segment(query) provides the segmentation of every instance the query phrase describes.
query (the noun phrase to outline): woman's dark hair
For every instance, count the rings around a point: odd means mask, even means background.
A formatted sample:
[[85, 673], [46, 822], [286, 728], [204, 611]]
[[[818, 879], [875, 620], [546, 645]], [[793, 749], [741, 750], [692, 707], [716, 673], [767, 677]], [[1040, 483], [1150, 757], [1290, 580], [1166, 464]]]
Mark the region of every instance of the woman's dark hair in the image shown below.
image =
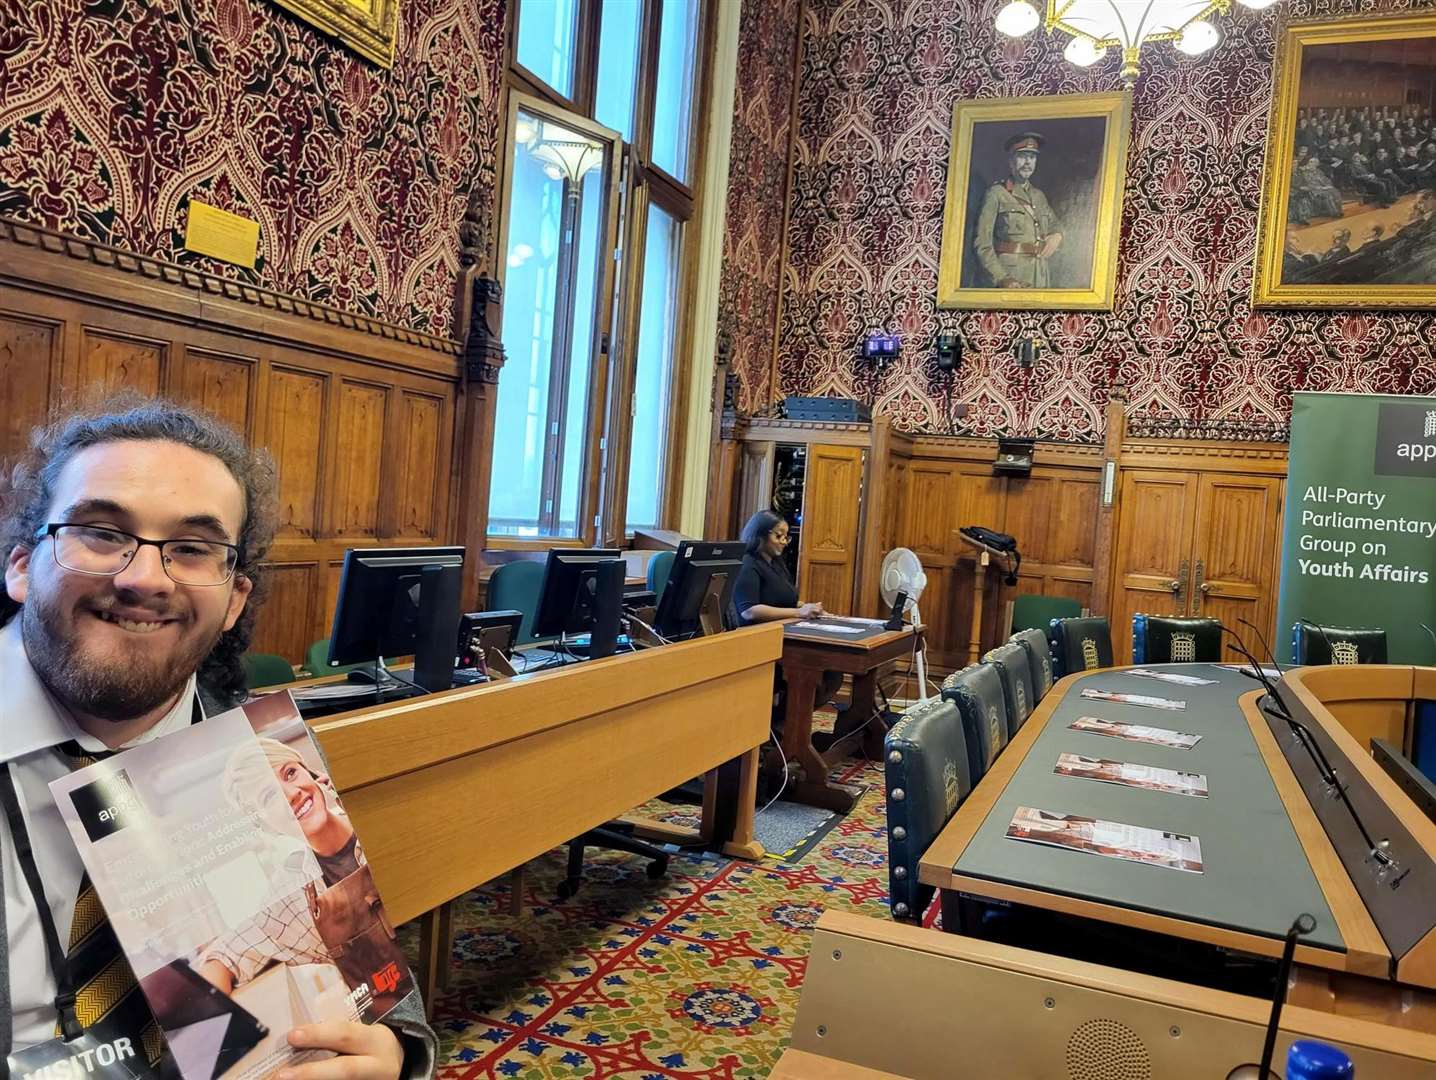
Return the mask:
[[[0, 468], [0, 566], [6, 563], [13, 548], [33, 548], [37, 532], [46, 524], [59, 475], [76, 453], [109, 442], [167, 440], [217, 458], [229, 470], [245, 495], [245, 514], [237, 542], [240, 553], [235, 572], [254, 584], [241, 616], [230, 630], [224, 632], [198, 671], [200, 686], [223, 705], [236, 703], [245, 697], [245, 677], [240, 658], [248, 646], [266, 583], [261, 563], [275, 534], [277, 515], [274, 465], [268, 452], [251, 450], [236, 431], [210, 414], [162, 399], [126, 392], [32, 431], [28, 452], [9, 468]], [[0, 626], [5, 626], [22, 606], [9, 596], [0, 580]]]
[[747, 555], [756, 556], [764, 556], [763, 546], [768, 537], [775, 528], [785, 520], [781, 515], [770, 509], [763, 509], [754, 514], [745, 525], [739, 539], [744, 543]]

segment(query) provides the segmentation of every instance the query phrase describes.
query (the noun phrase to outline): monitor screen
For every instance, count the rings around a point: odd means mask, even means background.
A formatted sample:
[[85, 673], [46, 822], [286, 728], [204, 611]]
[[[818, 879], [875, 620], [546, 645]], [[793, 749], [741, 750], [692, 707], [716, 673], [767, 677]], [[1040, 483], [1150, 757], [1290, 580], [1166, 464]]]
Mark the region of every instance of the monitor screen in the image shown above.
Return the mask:
[[741, 541], [723, 542], [683, 542], [679, 547], [656, 614], [656, 630], [667, 638], [683, 637], [699, 630], [704, 601], [712, 585], [721, 578], [716, 590], [724, 627], [730, 626], [728, 613], [732, 600], [733, 590], [746, 548]]
[[594, 617], [594, 577], [599, 563], [621, 558], [618, 549], [554, 549], [549, 552], [532, 632], [538, 638], [550, 638], [565, 634], [579, 633], [589, 629]]
[[[415, 653], [420, 627], [419, 615], [423, 572], [427, 567], [445, 568], [456, 578], [462, 569], [464, 552], [462, 547], [349, 549], [345, 554], [330, 640], [328, 663], [333, 666], [374, 662], [378, 658]], [[455, 639], [459, 608], [456, 600], [451, 616], [455, 627], [445, 636], [451, 647]], [[447, 620], [451, 615], [446, 611], [440, 614]]]

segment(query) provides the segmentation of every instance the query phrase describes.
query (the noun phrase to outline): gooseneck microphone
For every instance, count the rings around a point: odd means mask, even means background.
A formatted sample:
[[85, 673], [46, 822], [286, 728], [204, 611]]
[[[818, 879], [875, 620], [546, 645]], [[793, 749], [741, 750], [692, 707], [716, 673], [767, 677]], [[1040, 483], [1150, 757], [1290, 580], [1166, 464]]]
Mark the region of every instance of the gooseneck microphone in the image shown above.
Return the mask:
[[1277, 974], [1275, 991], [1258, 1074], [1264, 1080], [1269, 1076], [1283, 1004], [1287, 991], [1287, 983], [1298, 936], [1309, 934], [1316, 928], [1315, 920], [1310, 914], [1302, 913], [1292, 923], [1286, 935]]
[[1221, 628], [1233, 638], [1240, 653], [1252, 664], [1254, 677], [1263, 685], [1275, 710], [1270, 713], [1264, 704], [1260, 705], [1261, 711], [1269, 715], [1276, 715], [1290, 727], [1316, 765], [1320, 777], [1339, 797], [1359, 832], [1371, 858], [1385, 868], [1395, 865], [1395, 858], [1373, 840], [1362, 819], [1350, 800], [1345, 787], [1309, 729], [1295, 719], [1262, 669], [1261, 665], [1246, 647], [1240, 636], [1223, 624]]

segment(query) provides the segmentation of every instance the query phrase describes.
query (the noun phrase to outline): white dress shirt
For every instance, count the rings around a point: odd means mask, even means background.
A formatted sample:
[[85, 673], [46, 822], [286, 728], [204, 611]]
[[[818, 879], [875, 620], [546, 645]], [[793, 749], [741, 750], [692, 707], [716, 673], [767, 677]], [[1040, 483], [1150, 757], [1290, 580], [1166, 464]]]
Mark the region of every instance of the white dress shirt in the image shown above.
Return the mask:
[[[81, 731], [65, 710], [52, 698], [29, 663], [16, 614], [0, 631], [0, 763], [8, 763], [61, 945], [67, 943], [83, 866], [47, 785], [68, 771], [67, 763], [52, 748], [72, 739], [89, 751], [106, 751], [105, 744]], [[48, 963], [41, 924], [19, 862], [5, 816], [0, 813], [0, 844], [3, 848], [3, 876], [14, 1047], [16, 1051], [54, 1037], [56, 983]], [[192, 719], [195, 683], [193, 675], [175, 707], [147, 731], [123, 745], [129, 747], [185, 727]]]

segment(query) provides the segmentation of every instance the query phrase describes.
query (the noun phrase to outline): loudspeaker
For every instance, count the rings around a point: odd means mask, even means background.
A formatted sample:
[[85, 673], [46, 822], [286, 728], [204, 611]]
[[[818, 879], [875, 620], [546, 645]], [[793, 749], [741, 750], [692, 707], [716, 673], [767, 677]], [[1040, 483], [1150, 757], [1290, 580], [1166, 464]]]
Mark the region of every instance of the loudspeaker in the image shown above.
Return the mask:
[[623, 559], [612, 559], [598, 563], [594, 574], [593, 621], [591, 634], [589, 656], [593, 659], [610, 656], [616, 651], [623, 601], [626, 565]]
[[945, 372], [953, 372], [960, 366], [962, 358], [962, 339], [956, 335], [944, 335], [936, 337], [936, 360], [938, 369]]

